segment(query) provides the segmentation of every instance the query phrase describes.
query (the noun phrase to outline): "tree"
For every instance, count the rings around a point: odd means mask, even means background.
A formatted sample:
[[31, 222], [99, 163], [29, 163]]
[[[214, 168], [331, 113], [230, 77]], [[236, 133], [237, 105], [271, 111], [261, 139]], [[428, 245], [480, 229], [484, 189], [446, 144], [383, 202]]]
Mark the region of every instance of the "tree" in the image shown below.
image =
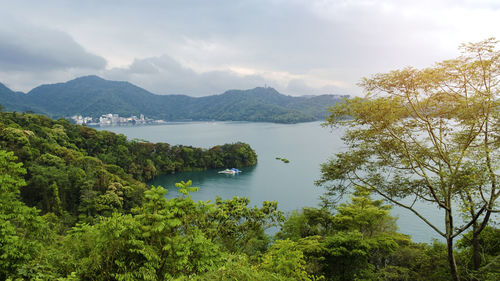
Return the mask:
[[196, 223], [199, 218], [203, 216], [204, 202], [195, 203], [188, 194], [195, 191], [197, 187], [191, 187], [192, 181], [182, 182], [175, 185], [184, 196], [167, 200], [164, 196], [167, 191], [161, 187], [153, 187], [145, 192], [146, 202], [140, 207], [134, 210], [138, 214], [134, 217], [140, 223], [142, 239], [147, 245], [148, 254], [151, 258], [151, 266], [155, 268], [157, 280], [167, 280], [182, 275], [190, 275], [208, 271], [215, 268], [220, 260], [220, 251], [218, 246], [210, 240], [206, 236]]
[[94, 225], [82, 224], [73, 228], [63, 241], [66, 246], [66, 252], [72, 253], [70, 260], [75, 261], [70, 267], [69, 275], [74, 270], [82, 280], [171, 280], [184, 275], [189, 276], [214, 270], [221, 262], [219, 247], [206, 236], [197, 224], [199, 217], [203, 217], [205, 208], [204, 202], [195, 203], [188, 194], [195, 190], [190, 181], [176, 184], [184, 197], [165, 199], [166, 190], [160, 186], [154, 187], [145, 192], [145, 202], [139, 207], [133, 209], [134, 215], [127, 215], [116, 212], [109, 217], [103, 217]]
[[45, 223], [38, 215], [38, 211], [34, 208], [30, 208], [20, 201], [19, 190], [21, 186], [25, 185], [25, 181], [22, 177], [26, 172], [21, 163], [14, 163], [17, 159], [12, 152], [7, 152], [0, 149], [0, 279], [5, 280], [25, 277], [20, 273], [21, 269], [27, 270], [31, 266], [30, 262], [38, 256], [42, 248], [42, 240], [46, 239], [50, 235]]
[[309, 281], [314, 280], [314, 276], [310, 276], [306, 271], [306, 262], [304, 259], [304, 255], [302, 251], [298, 249], [296, 243], [288, 239], [286, 240], [279, 240], [274, 243], [269, 250], [263, 257], [260, 267], [265, 270], [279, 274], [288, 278], [296, 280]]
[[[481, 262], [485, 264], [479, 270], [469, 271], [473, 279], [471, 280], [498, 280], [500, 277], [500, 229], [489, 226], [484, 228], [484, 229], [478, 242], [480, 251]], [[468, 259], [472, 255], [473, 243], [473, 231], [470, 231], [462, 236], [462, 237], [457, 243], [458, 248], [462, 250], [460, 253], [462, 261], [468, 269], [474, 269], [474, 260], [472, 262]]]
[[295, 244], [287, 243], [272, 247], [264, 257], [273, 257], [280, 266], [285, 266], [284, 269], [298, 268], [298, 259], [291, 256], [286, 257], [288, 264], [280, 264], [280, 257], [274, 257], [273, 253], [282, 246], [287, 246], [290, 251], [294, 249], [303, 253], [306, 264], [305, 269], [309, 276], [323, 276], [328, 280], [375, 280], [376, 276], [388, 275], [397, 276], [396, 280], [405, 274], [409, 274], [409, 269], [398, 265], [394, 259], [398, 250], [406, 245], [411, 244], [411, 240], [406, 236], [396, 232], [395, 218], [391, 216], [389, 211], [391, 206], [385, 204], [384, 200], [371, 200], [370, 192], [360, 187], [356, 187], [349, 201], [334, 207], [332, 211], [327, 208], [303, 208], [301, 212], [293, 212], [276, 235], [279, 241], [293, 241]]
[[206, 232], [225, 249], [230, 252], [237, 252], [244, 253], [250, 256], [256, 256], [266, 250], [270, 241], [269, 237], [265, 232], [266, 228], [278, 226], [283, 220], [283, 213], [279, 210], [275, 201], [264, 201], [261, 208], [255, 206], [251, 207], [249, 198], [243, 197], [235, 197], [231, 199], [224, 200], [217, 196], [213, 209], [207, 212], [207, 219], [210, 225], [206, 228]]
[[372, 237], [381, 233], [391, 233], [397, 231], [396, 220], [389, 212], [391, 205], [383, 205], [384, 200], [372, 200], [370, 197], [370, 192], [359, 187], [356, 187], [350, 202], [341, 204], [336, 207], [337, 213], [333, 218], [333, 222], [336, 228], [340, 230], [356, 230], [363, 234], [363, 236]]
[[332, 234], [334, 230], [334, 219], [329, 209], [325, 208], [317, 209], [319, 208], [305, 207], [300, 211], [294, 210], [288, 215], [286, 220], [281, 227], [280, 231], [276, 233], [276, 238], [284, 240], [285, 239], [289, 239], [296, 241], [302, 238], [318, 235], [326, 236]]
[[208, 280], [219, 281], [231, 281], [235, 280], [242, 281], [252, 281], [256, 280], [269, 281], [288, 281], [295, 280], [286, 275], [286, 277], [257, 267], [251, 263], [246, 255], [227, 255], [224, 259], [224, 264], [216, 269], [203, 274], [187, 276], [183, 276], [175, 280], [178, 281], [204, 281]]
[[[322, 177], [316, 182], [327, 189], [325, 201], [331, 201], [334, 196], [342, 195], [354, 185], [359, 185], [378, 194], [394, 204], [410, 210], [446, 240], [451, 274], [454, 280], [460, 280], [453, 251], [454, 239], [471, 226], [477, 238], [488, 222], [500, 193], [498, 186], [498, 174], [500, 137], [499, 133], [500, 52], [494, 49], [498, 41], [490, 39], [481, 42], [462, 45], [462, 55], [456, 59], [441, 62], [430, 68], [422, 69], [407, 68], [363, 79], [360, 84], [367, 93], [366, 97], [347, 100], [331, 109], [331, 113], [325, 125], [346, 128], [344, 140], [348, 147], [347, 151], [336, 154], [334, 158], [322, 165]], [[418, 201], [428, 202], [439, 208], [444, 214], [444, 230], [429, 221], [414, 204]], [[457, 223], [459, 217], [463, 217], [463, 223]]]

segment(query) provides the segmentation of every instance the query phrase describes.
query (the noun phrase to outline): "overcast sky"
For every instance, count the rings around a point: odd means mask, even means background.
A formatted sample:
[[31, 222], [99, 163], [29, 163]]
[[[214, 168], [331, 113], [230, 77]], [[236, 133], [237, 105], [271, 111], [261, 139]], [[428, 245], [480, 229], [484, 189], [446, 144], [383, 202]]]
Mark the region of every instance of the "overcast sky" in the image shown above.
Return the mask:
[[43, 83], [63, 82], [82, 75], [95, 74], [107, 79], [129, 81], [157, 94], [183, 94], [198, 96], [220, 93], [229, 89], [244, 89], [267, 85], [275, 88], [284, 94], [299, 95], [330, 93], [339, 94], [362, 94], [356, 84], [363, 77], [408, 66], [422, 67], [431, 66], [434, 62], [458, 56], [458, 47], [461, 43], [478, 41], [491, 37], [500, 38], [500, 0], [494, 0], [361, 0], [357, 1], [341, 0], [198, 0], [146, 0], [22, 1], [0, 1], [0, 81], [14, 90], [26, 92]]

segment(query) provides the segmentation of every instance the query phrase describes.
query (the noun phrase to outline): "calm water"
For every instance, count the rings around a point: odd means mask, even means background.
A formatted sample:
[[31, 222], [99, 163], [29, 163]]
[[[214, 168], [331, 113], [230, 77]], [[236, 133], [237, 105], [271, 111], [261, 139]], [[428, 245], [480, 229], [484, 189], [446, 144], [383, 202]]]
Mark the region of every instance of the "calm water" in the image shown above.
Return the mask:
[[[319, 122], [295, 124], [291, 125], [266, 123], [230, 122], [190, 122], [153, 126], [117, 127], [108, 127], [100, 128], [126, 135], [130, 139], [137, 138], [155, 142], [162, 142], [208, 148], [215, 145], [242, 141], [251, 145], [258, 155], [258, 166], [243, 169], [241, 174], [235, 176], [219, 174], [214, 170], [199, 172], [190, 172], [160, 176], [149, 183], [153, 185], [161, 185], [169, 190], [168, 197], [177, 196], [174, 182], [193, 180], [193, 186], [201, 187], [199, 191], [192, 194], [193, 200], [213, 200], [217, 196], [228, 198], [235, 196], [249, 197], [253, 206], [267, 200], [276, 200], [281, 210], [288, 211], [307, 206], [317, 206], [323, 189], [315, 186], [314, 181], [320, 177], [320, 164], [324, 162], [334, 153], [342, 150], [344, 146], [340, 138], [344, 132], [339, 129], [333, 130], [321, 127]], [[420, 242], [428, 242], [439, 236], [409, 211], [399, 208], [394, 208], [391, 213], [399, 218], [398, 223], [401, 232], [411, 235], [414, 240]], [[442, 225], [441, 212], [432, 207], [421, 205], [420, 208], [433, 223]], [[274, 158], [283, 157], [291, 161], [287, 164]]]

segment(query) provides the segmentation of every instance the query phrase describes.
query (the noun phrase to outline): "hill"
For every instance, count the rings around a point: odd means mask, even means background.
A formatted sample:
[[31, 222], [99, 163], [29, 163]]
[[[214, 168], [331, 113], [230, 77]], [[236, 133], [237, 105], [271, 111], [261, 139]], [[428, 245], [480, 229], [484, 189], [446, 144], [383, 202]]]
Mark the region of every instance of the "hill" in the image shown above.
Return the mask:
[[31, 111], [44, 114], [54, 118], [78, 115], [97, 117], [109, 113], [115, 113], [121, 116], [127, 116], [143, 114], [151, 118], [169, 121], [196, 120], [213, 120], [256, 121], [286, 123], [304, 122], [325, 119], [328, 107], [341, 100], [341, 96], [331, 95], [296, 97], [284, 95], [272, 88], [260, 87], [248, 90], [229, 90], [222, 94], [196, 98], [183, 95], [157, 95], [128, 82], [106, 80], [96, 76], [85, 76], [63, 83], [42, 85], [35, 88], [26, 94], [17, 93], [0, 84], [0, 102], [7, 110], [16, 111]]
[[33, 107], [28, 105], [27, 97], [25, 94], [16, 92], [13, 91], [4, 85], [5, 84], [0, 83], [0, 105], [5, 109], [12, 111], [24, 112], [27, 111], [33, 111]]

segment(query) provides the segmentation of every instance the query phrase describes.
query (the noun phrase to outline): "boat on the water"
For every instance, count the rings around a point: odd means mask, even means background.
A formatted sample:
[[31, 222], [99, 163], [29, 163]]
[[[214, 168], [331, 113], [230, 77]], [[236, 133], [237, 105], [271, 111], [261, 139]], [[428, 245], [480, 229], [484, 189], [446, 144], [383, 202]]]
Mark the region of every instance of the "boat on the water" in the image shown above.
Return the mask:
[[235, 168], [231, 168], [233, 169], [226, 169], [222, 171], [217, 172], [219, 173], [224, 174], [229, 174], [234, 175], [240, 173], [241, 171]]

